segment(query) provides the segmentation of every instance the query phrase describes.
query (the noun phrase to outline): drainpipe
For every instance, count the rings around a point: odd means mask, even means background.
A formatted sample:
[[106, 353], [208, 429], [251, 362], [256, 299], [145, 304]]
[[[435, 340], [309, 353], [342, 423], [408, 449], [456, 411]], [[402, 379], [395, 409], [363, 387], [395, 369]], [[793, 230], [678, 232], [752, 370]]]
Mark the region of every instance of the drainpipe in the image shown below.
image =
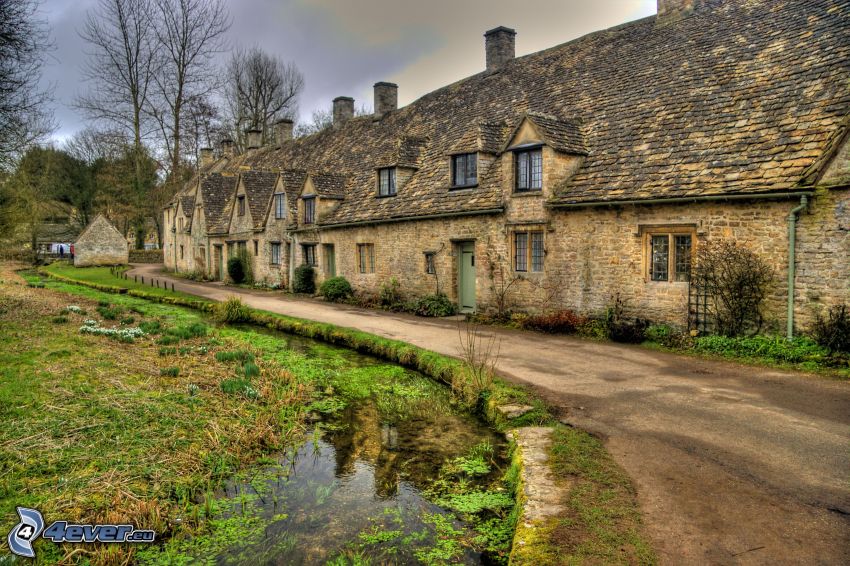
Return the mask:
[[297, 233], [293, 232], [290, 244], [289, 255], [289, 277], [288, 286], [291, 293], [294, 289], [293, 285], [295, 265], [295, 258], [297, 247]]
[[799, 205], [791, 210], [788, 217], [789, 250], [788, 251], [789, 264], [788, 269], [788, 288], [787, 311], [787, 338], [789, 341], [793, 339], [794, 325], [795, 277], [796, 277], [795, 260], [796, 227], [797, 217], [798, 213], [805, 209], [808, 203], [808, 196], [802, 195]]

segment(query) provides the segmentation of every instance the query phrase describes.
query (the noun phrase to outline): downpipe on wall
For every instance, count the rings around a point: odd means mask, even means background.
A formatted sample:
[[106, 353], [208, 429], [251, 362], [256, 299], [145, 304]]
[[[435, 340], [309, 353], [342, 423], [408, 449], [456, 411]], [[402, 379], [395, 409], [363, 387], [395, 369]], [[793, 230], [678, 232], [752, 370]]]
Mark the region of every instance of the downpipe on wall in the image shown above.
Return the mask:
[[787, 338], [789, 341], [793, 339], [794, 331], [795, 281], [796, 277], [795, 252], [797, 215], [807, 207], [808, 203], [808, 195], [802, 195], [799, 205], [791, 210], [788, 217], [788, 232], [789, 238], [788, 263], [788, 288], [787, 311]]

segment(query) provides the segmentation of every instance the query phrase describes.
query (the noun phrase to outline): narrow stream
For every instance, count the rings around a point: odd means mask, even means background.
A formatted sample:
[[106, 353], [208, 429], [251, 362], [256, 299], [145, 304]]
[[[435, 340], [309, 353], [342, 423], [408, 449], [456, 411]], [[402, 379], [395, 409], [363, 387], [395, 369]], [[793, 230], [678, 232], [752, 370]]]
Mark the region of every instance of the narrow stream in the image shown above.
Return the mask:
[[280, 350], [299, 353], [328, 371], [325, 395], [311, 406], [312, 425], [302, 444], [276, 457], [275, 462], [249, 469], [231, 481], [215, 500], [219, 518], [245, 517], [250, 528], [245, 536], [235, 533], [230, 545], [215, 544], [212, 553], [203, 545], [177, 552], [192, 563], [235, 564], [340, 564], [489, 563], [488, 557], [480, 551], [483, 546], [468, 543], [478, 533], [447, 509], [435, 504], [434, 482], [449, 463], [483, 446], [487, 451], [490, 471], [463, 478], [467, 491], [484, 491], [497, 486], [506, 466], [506, 440], [454, 404], [447, 388], [418, 373], [353, 352], [314, 341], [251, 327], [242, 327], [265, 352], [273, 340]]

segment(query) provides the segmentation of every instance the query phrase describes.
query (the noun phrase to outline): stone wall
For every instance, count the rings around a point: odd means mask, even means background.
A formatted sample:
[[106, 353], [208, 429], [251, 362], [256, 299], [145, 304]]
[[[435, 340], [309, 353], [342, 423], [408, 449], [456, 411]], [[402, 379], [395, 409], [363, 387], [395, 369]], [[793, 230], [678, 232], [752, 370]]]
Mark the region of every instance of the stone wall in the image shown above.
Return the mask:
[[163, 250], [156, 249], [158, 250], [129, 250], [129, 263], [163, 263]]
[[125, 237], [104, 217], [99, 214], [83, 232], [74, 244], [75, 252], [74, 263], [75, 267], [106, 265], [122, 265], [128, 263], [128, 246]]

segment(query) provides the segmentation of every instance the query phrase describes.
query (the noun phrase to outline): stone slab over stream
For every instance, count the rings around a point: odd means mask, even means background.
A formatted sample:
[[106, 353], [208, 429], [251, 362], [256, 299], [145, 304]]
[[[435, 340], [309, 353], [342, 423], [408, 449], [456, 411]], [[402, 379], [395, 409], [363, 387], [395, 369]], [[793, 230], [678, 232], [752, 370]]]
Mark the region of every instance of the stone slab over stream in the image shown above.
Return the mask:
[[526, 564], [525, 556], [531, 553], [531, 548], [539, 537], [537, 531], [545, 528], [549, 520], [563, 514], [565, 508], [560, 504], [566, 493], [566, 486], [557, 484], [550, 469], [548, 452], [552, 441], [552, 427], [524, 427], [509, 432], [516, 444], [517, 457], [521, 465], [520, 483], [522, 491], [519, 498], [522, 502], [522, 510], [518, 519], [511, 557], [511, 563]]

